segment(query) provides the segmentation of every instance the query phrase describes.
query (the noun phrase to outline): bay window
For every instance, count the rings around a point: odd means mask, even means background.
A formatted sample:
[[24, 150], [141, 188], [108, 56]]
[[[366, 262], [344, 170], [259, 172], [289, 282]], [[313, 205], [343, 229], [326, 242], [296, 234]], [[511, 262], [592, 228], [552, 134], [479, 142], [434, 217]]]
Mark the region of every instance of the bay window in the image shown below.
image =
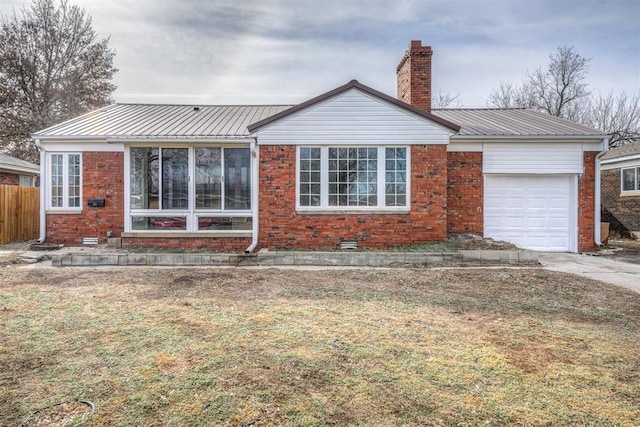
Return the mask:
[[48, 209], [75, 210], [81, 210], [81, 155], [78, 153], [50, 153], [49, 158], [50, 171], [49, 190], [50, 196], [48, 202]]
[[252, 231], [251, 199], [251, 157], [249, 148], [241, 147], [201, 146], [176, 147], [148, 146], [134, 146], [129, 148], [129, 231], [142, 231]]
[[299, 209], [322, 209], [335, 210], [354, 209], [358, 210], [375, 209], [406, 210], [408, 206], [408, 168], [409, 156], [407, 147], [302, 147], [298, 149], [297, 175], [298, 183], [297, 187], [298, 193], [297, 204]]

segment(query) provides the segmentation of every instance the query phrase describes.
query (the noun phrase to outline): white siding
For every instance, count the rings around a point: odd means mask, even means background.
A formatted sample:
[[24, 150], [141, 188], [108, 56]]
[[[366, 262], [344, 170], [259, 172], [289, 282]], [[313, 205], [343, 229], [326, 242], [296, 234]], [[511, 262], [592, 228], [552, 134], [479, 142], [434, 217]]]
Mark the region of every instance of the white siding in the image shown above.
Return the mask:
[[483, 173], [542, 174], [576, 174], [583, 173], [583, 160], [582, 145], [578, 143], [532, 143], [485, 143], [483, 153]]
[[370, 96], [354, 88], [328, 100], [272, 124], [256, 132], [258, 145], [318, 145], [329, 144], [334, 145], [365, 144], [405, 145], [416, 144], [447, 144], [451, 132], [443, 127], [424, 118], [379, 99]]

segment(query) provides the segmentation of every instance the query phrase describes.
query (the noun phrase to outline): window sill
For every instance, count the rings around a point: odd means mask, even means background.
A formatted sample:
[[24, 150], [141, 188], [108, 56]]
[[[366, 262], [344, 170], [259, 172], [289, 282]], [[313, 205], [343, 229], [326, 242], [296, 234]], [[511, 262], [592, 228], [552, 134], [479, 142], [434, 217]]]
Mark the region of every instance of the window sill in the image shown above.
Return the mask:
[[153, 230], [153, 231], [122, 232], [121, 237], [128, 238], [241, 238], [252, 237], [252, 231], [241, 231], [231, 232], [227, 231], [215, 232], [179, 232], [177, 231], [165, 232]]
[[296, 209], [296, 213], [300, 215], [394, 215], [392, 214], [401, 215], [406, 215], [410, 213], [410, 208], [396, 209], [386, 209], [382, 208], [378, 209], [307, 209]]
[[640, 196], [640, 192], [639, 190], [636, 190], [632, 191], [625, 191], [621, 192], [620, 197], [636, 197]]
[[82, 214], [84, 210], [80, 209], [76, 209], [72, 210], [68, 209], [49, 209], [44, 212], [47, 214], [63, 214], [61, 215], [70, 214]]

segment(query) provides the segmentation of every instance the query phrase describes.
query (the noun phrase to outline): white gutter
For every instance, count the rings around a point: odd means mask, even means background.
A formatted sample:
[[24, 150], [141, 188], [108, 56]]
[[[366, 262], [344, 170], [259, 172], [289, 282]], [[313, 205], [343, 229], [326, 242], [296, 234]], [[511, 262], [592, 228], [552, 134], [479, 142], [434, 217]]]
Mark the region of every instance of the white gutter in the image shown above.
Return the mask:
[[259, 159], [255, 138], [250, 145], [251, 161], [252, 165], [251, 188], [252, 192], [251, 194], [253, 215], [252, 216], [252, 241], [249, 247], [246, 248], [244, 253], [251, 254], [258, 244], [259, 224], [259, 178], [258, 174], [259, 168]]
[[595, 161], [595, 175], [594, 216], [595, 227], [594, 234], [594, 243], [599, 247], [603, 245], [601, 241], [601, 170], [601, 165], [600, 161], [602, 156], [607, 153], [609, 144], [609, 138], [602, 139], [603, 151], [596, 156]]
[[46, 192], [48, 179], [46, 177], [46, 151], [42, 145], [39, 139], [35, 139], [35, 146], [39, 149], [40, 153], [40, 228], [39, 237], [37, 240], [38, 243], [43, 243], [46, 238], [46, 208], [45, 210]]

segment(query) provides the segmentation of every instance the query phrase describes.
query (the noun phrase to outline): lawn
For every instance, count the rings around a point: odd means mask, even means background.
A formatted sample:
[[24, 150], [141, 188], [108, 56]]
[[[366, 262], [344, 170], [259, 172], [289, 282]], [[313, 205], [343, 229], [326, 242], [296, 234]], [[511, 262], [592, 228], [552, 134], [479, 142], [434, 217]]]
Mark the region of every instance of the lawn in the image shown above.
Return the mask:
[[18, 425], [35, 410], [31, 425], [43, 423], [51, 405], [70, 400], [83, 399], [94, 403], [96, 412], [73, 425], [225, 425], [234, 426], [397, 425], [444, 426], [505, 425], [637, 425], [640, 415], [640, 295], [583, 278], [537, 269], [319, 269], [315, 270], [167, 268], [59, 269], [2, 267], [0, 277], [0, 425]]

